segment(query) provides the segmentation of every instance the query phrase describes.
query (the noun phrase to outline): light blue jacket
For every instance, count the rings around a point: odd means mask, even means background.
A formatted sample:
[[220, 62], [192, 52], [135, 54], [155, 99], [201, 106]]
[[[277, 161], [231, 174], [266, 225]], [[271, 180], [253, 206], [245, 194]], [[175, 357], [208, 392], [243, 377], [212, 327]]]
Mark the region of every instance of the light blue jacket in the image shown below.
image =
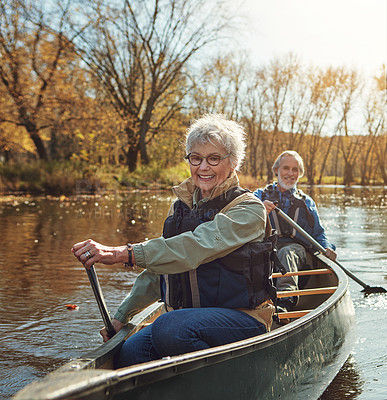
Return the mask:
[[[329, 242], [324, 229], [321, 224], [316, 205], [312, 198], [304, 193], [303, 192], [305, 204], [314, 221], [313, 227], [309, 222], [305, 210], [301, 210], [298, 216], [297, 223], [322, 246], [326, 249], [330, 248], [334, 250], [336, 249], [335, 245]], [[278, 200], [278, 207], [287, 214], [291, 205], [291, 198], [297, 190], [296, 188], [283, 192], [279, 191], [277, 182], [274, 182], [272, 186]], [[273, 201], [266, 198], [266, 192], [262, 188], [255, 190], [254, 195], [258, 197], [261, 201], [268, 200]], [[294, 230], [294, 237], [309, 246], [309, 244], [299, 233]], [[272, 215], [273, 211], [269, 214], [271, 225], [277, 229], [276, 216]], [[289, 238], [280, 236], [279, 241], [284, 241], [289, 240]]]

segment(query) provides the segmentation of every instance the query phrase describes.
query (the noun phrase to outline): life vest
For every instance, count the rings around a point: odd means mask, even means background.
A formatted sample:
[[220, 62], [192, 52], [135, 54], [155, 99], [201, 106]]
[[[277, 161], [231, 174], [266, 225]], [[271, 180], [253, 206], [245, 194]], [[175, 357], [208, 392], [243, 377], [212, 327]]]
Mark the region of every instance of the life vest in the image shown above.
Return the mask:
[[[305, 202], [306, 194], [301, 190], [297, 188], [295, 192], [290, 197], [290, 207], [285, 213], [310, 234], [313, 230], [315, 221], [313, 216], [310, 212]], [[278, 217], [279, 216], [273, 211], [270, 215], [270, 221], [278, 233], [279, 237], [295, 238], [297, 231], [287, 222], [283, 219]], [[275, 190], [274, 186], [271, 183], [264, 188], [262, 197], [262, 201], [267, 200], [273, 202], [277, 202], [277, 207], [283, 210], [283, 206], [280, 202], [280, 195], [278, 190]]]
[[[278, 258], [275, 252], [277, 237], [275, 233], [262, 242], [249, 242], [226, 256], [201, 265], [197, 269], [182, 273], [163, 275], [161, 279], [161, 290], [162, 298], [167, 305], [173, 309], [207, 307], [240, 308], [253, 308], [270, 298], [276, 304], [276, 290], [271, 278], [275, 262]], [[177, 200], [174, 205], [174, 213], [167, 218], [164, 224], [163, 237], [169, 238], [187, 231], [194, 231], [196, 227], [205, 222], [210, 221], [229, 203], [242, 194], [248, 191], [239, 187], [235, 187], [217, 197], [191, 209], [182, 200]]]

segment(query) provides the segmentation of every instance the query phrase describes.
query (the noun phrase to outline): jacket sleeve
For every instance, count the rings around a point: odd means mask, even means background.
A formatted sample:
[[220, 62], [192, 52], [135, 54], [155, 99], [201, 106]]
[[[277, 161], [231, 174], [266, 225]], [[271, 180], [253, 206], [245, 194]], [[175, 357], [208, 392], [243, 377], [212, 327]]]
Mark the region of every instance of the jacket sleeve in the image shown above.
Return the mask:
[[119, 307], [114, 317], [116, 319], [123, 323], [127, 323], [133, 316], [154, 302], [160, 299], [160, 281], [159, 276], [148, 271], [144, 270], [141, 274], [138, 275], [131, 291], [127, 297], [123, 301]]
[[160, 299], [160, 282], [159, 275], [165, 273], [175, 273], [182, 272], [197, 268], [201, 264], [226, 255], [235, 249], [250, 241], [256, 240], [261, 241], [264, 237], [266, 221], [266, 212], [262, 203], [256, 200], [242, 202], [224, 213], [218, 213], [212, 221], [201, 224], [192, 232], [187, 232], [172, 238], [166, 239], [162, 237], [139, 244], [133, 245], [137, 265], [146, 269], [138, 276], [130, 293], [120, 305], [114, 318], [126, 324], [133, 316], [154, 302]]
[[264, 238], [266, 222], [266, 212], [264, 206], [259, 200], [253, 198], [250, 200], [241, 202], [224, 213], [218, 213], [213, 220], [199, 225], [193, 232], [188, 232], [166, 239], [162, 237], [154, 239], [133, 246], [137, 265], [156, 274], [170, 274], [183, 272], [195, 269], [200, 265], [226, 255], [250, 241], [260, 241]]
[[258, 190], [257, 188], [254, 192], [254, 195], [262, 201], [263, 195], [263, 189], [258, 188]]

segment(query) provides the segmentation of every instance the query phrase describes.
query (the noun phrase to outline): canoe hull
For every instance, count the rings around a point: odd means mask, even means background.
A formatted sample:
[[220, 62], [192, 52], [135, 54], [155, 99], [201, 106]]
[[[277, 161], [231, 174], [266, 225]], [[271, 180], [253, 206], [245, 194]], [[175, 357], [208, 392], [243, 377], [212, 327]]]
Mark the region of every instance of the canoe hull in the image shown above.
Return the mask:
[[[308, 305], [314, 308], [311, 312], [291, 323], [259, 336], [231, 344], [138, 365], [118, 370], [104, 369], [93, 369], [100, 367], [103, 359], [105, 369], [110, 360], [106, 355], [106, 347], [112, 355], [119, 346], [120, 337], [113, 339], [86, 357], [75, 361], [50, 374], [41, 381], [28, 386], [15, 396], [15, 400], [27, 399], [77, 399], [92, 400], [105, 399], [168, 400], [184, 396], [185, 400], [204, 398], [227, 400], [281, 399], [318, 399], [335, 376], [350, 354], [356, 335], [354, 308], [349, 293], [347, 276], [334, 264], [328, 263], [335, 273], [328, 278], [312, 278], [311, 285], [315, 285], [314, 279], [325, 279], [324, 284], [338, 286], [334, 294], [313, 296]], [[320, 266], [328, 266], [324, 258], [318, 257]]]
[[124, 389], [124, 385], [117, 385], [124, 393], [115, 395], [114, 399], [126, 399], [147, 400], [151, 399], [166, 400], [179, 397], [182, 392], [185, 400], [195, 400], [199, 398], [252, 400], [253, 399], [318, 399], [346, 361], [355, 339], [353, 304], [349, 296], [345, 294], [330, 312], [323, 313], [320, 317], [284, 335], [277, 331], [278, 336], [268, 341], [255, 345], [255, 349], [246, 349], [238, 351], [245, 354], [237, 355], [238, 349], [233, 357], [192, 371], [179, 373], [179, 366], [175, 366], [174, 376], [144, 386], [138, 381], [136, 387]]

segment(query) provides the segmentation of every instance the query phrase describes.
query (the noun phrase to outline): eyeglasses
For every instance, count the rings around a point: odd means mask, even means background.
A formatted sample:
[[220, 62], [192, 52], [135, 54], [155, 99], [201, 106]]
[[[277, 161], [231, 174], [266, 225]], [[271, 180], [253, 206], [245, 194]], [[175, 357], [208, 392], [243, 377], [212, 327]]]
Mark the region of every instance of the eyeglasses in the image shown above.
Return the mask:
[[220, 162], [222, 160], [230, 156], [231, 153], [228, 154], [224, 156], [217, 155], [215, 154], [211, 154], [205, 157], [195, 154], [190, 153], [184, 157], [187, 159], [191, 165], [195, 166], [199, 166], [202, 163], [203, 159], [206, 159], [208, 164], [211, 166], [217, 166]]

